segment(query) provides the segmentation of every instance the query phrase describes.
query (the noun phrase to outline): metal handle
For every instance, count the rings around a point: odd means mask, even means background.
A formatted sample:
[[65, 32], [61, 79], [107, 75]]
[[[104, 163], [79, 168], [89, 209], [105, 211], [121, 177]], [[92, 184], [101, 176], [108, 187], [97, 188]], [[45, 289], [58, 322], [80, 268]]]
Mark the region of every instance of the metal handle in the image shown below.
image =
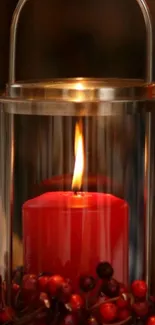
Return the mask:
[[[143, 14], [144, 19], [146, 28], [147, 39], [146, 42], [147, 55], [146, 60], [146, 82], [151, 84], [152, 80], [152, 62], [153, 42], [153, 36], [151, 19], [149, 9], [147, 4], [145, 0], [136, 0], [140, 7]], [[14, 12], [11, 26], [10, 45], [10, 52], [9, 73], [9, 84], [11, 84], [15, 82], [15, 76], [16, 46], [16, 42], [17, 30], [20, 14], [24, 6], [28, 0], [19, 0], [19, 1]]]

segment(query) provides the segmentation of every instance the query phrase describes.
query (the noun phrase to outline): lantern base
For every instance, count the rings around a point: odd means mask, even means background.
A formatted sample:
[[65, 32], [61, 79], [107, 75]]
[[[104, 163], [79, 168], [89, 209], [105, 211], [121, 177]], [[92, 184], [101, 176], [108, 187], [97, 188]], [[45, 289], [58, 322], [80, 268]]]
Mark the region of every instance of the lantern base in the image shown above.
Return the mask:
[[151, 321], [155, 316], [155, 298], [151, 297], [147, 299], [147, 286], [145, 282], [138, 280], [133, 282], [131, 286], [131, 292], [122, 284], [117, 282], [113, 277], [113, 267], [107, 262], [100, 262], [96, 269], [97, 275], [96, 279], [89, 275], [81, 275], [79, 279], [79, 292], [73, 292], [71, 284], [69, 280], [57, 275], [42, 274], [38, 276], [31, 274], [24, 274], [22, 268], [19, 268], [14, 272], [12, 286], [12, 306], [7, 308], [4, 301], [5, 293], [5, 283], [2, 283], [0, 317], [0, 323], [5, 324], [7, 323], [20, 325], [35, 324], [54, 325], [71, 324], [104, 325], [111, 324], [116, 325], [135, 324], [140, 321], [142, 324], [147, 321]]

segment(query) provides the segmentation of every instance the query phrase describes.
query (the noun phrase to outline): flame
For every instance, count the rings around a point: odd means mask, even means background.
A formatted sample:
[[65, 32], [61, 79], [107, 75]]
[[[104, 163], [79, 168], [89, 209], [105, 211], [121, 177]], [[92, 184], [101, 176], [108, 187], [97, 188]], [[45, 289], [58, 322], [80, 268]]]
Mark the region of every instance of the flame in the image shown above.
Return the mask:
[[81, 121], [78, 123], [76, 123], [75, 132], [75, 163], [73, 176], [72, 183], [72, 189], [78, 191], [76, 190], [80, 190], [82, 183], [83, 174], [84, 170], [84, 147], [83, 140], [82, 125]]

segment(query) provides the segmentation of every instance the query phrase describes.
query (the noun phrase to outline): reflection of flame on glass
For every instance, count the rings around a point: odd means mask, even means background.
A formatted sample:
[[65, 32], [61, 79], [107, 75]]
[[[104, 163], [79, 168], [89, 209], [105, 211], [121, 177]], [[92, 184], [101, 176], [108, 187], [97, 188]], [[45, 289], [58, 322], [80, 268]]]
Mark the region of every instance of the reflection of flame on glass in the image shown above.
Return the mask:
[[75, 129], [75, 161], [74, 172], [72, 182], [72, 189], [76, 191], [80, 190], [81, 188], [83, 175], [84, 167], [84, 149], [83, 138], [82, 129], [82, 125], [81, 121], [77, 123]]
[[145, 174], [146, 176], [148, 162], [148, 145], [146, 137], [145, 139]]

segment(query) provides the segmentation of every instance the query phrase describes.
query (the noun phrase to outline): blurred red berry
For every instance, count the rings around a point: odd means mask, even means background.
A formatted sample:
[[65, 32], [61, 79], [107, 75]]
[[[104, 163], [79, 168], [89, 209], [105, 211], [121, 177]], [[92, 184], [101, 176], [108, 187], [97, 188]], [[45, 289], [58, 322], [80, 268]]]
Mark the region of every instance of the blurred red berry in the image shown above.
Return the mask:
[[155, 316], [150, 316], [152, 317], [149, 317], [146, 324], [149, 325], [155, 325]]
[[149, 305], [147, 301], [143, 301], [145, 302], [137, 302], [132, 305], [133, 310], [135, 313], [137, 317], [143, 317], [147, 315], [149, 310]]
[[116, 303], [117, 307], [121, 309], [124, 308], [128, 307], [130, 304], [130, 300], [127, 294], [123, 294], [117, 299]]
[[46, 292], [48, 288], [48, 286], [49, 276], [40, 276], [38, 279], [38, 286], [40, 291], [42, 292]]
[[3, 310], [0, 312], [0, 323], [5, 323], [9, 321], [10, 321], [10, 317], [9, 316], [6, 312], [7, 311]]
[[10, 307], [6, 307], [6, 308], [0, 311], [0, 323], [4, 323], [9, 322], [13, 318], [15, 314], [14, 310]]
[[120, 309], [122, 310], [118, 310], [118, 319], [121, 321], [128, 319], [131, 315], [129, 310], [127, 309]]
[[19, 291], [20, 289], [20, 286], [18, 284], [14, 283], [12, 285], [12, 293], [14, 298]]
[[58, 291], [61, 287], [64, 282], [64, 278], [59, 275], [55, 275], [50, 277], [49, 276], [48, 285], [48, 293], [49, 291], [50, 295], [55, 296], [58, 292]]
[[120, 289], [119, 287], [119, 292], [120, 296], [122, 294], [127, 294], [128, 293], [128, 289], [123, 283], [119, 283]]
[[106, 279], [110, 280], [112, 278], [114, 271], [110, 263], [108, 262], [101, 262], [97, 265], [96, 272], [97, 274], [100, 279]]
[[100, 307], [100, 312], [101, 316], [103, 319], [103, 321], [109, 323], [109, 322], [113, 322], [117, 317], [117, 312], [118, 310], [115, 304], [114, 303], [110, 303], [111, 302], [107, 303], [103, 303]]
[[96, 284], [96, 282], [94, 278], [94, 277], [87, 275], [83, 275], [81, 276], [80, 277], [79, 282], [79, 286], [82, 291], [84, 292], [88, 292], [94, 289]]
[[81, 309], [84, 304], [84, 302], [81, 296], [77, 294], [72, 294], [69, 301], [69, 304], [72, 310], [72, 311], [76, 311], [80, 309]]
[[110, 281], [104, 282], [103, 283], [100, 289], [100, 295], [104, 294], [105, 295], [111, 298], [113, 298], [119, 296], [119, 284], [116, 280], [112, 278], [113, 279], [108, 280]]
[[131, 286], [132, 293], [134, 296], [135, 297], [141, 299], [145, 298], [147, 293], [147, 285], [145, 281], [139, 280], [137, 280], [133, 282]]
[[27, 291], [35, 291], [37, 288], [38, 283], [38, 279], [36, 275], [32, 274], [27, 274], [23, 276], [22, 285], [22, 289], [23, 289]]
[[11, 299], [12, 303], [12, 306], [15, 307], [16, 302], [17, 304], [17, 299], [18, 295], [20, 292], [20, 286], [18, 284], [14, 283], [12, 285], [11, 297], [12, 301]]

